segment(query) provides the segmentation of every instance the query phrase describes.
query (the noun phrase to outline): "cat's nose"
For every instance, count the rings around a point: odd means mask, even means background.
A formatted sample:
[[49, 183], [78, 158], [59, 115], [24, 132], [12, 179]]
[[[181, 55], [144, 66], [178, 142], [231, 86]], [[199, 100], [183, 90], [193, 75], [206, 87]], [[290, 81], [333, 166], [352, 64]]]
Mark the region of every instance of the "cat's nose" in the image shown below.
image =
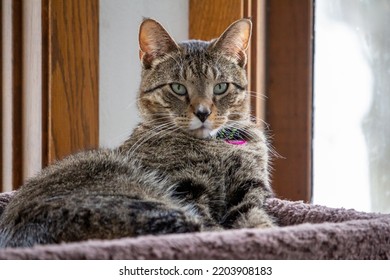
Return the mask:
[[211, 113], [211, 111], [207, 108], [201, 107], [196, 110], [195, 114], [201, 122], [205, 122], [208, 117]]

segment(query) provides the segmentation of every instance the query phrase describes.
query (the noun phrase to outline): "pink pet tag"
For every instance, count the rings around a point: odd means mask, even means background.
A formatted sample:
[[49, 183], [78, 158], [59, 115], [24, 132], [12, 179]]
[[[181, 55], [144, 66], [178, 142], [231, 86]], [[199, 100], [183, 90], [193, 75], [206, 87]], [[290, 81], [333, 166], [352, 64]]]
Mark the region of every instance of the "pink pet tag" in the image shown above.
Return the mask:
[[247, 142], [248, 141], [242, 140], [225, 140], [225, 142], [233, 145], [245, 145]]

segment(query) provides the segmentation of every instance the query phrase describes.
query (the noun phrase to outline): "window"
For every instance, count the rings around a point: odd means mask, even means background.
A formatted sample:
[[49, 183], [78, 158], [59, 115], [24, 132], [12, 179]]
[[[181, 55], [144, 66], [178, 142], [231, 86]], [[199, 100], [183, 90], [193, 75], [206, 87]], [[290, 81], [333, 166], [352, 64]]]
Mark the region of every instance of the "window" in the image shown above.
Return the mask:
[[314, 131], [313, 202], [331, 206], [353, 208], [364, 211], [390, 212], [390, 78], [390, 30], [388, 26], [388, 16], [390, 12], [390, 1], [375, 1], [316, 0], [314, 94]]

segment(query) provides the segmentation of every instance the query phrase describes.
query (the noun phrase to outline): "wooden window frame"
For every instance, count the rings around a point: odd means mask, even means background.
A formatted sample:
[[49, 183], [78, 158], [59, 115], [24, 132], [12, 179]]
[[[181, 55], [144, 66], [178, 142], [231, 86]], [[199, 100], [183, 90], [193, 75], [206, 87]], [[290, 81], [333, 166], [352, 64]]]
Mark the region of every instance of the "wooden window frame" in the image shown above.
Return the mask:
[[3, 0], [0, 5], [2, 30], [1, 35], [1, 65], [0, 72], [1, 138], [0, 158], [1, 162], [0, 191], [9, 191], [17, 188], [29, 177], [48, 164], [69, 154], [85, 149], [98, 147], [98, 134], [99, 118], [98, 103], [99, 11], [99, 0]]
[[1, 128], [2, 130], [2, 153], [1, 157], [2, 161], [2, 177], [8, 186], [15, 185], [20, 185], [22, 181], [21, 173], [23, 153], [22, 144], [22, 133], [21, 129], [22, 123], [22, 116], [20, 113], [22, 110], [22, 95], [21, 91], [22, 85], [22, 46], [21, 42], [22, 26], [22, 22], [19, 20], [22, 15], [22, 1], [4, 0], [1, 3], [2, 7], [1, 10], [2, 14], [1, 18], [2, 36], [2, 66], [1, 71], [2, 85], [1, 92], [2, 116], [1, 120], [2, 124]]
[[314, 11], [314, 5], [313, 0], [269, 0], [267, 4], [267, 67], [266, 90], [268, 98], [267, 105], [266, 121], [270, 124], [273, 136], [272, 142], [281, 157], [274, 160], [273, 184], [275, 191], [280, 197], [292, 200], [303, 200], [310, 203], [312, 196], [312, 131], [313, 57], [314, 43], [313, 39]]
[[269, 124], [270, 140], [275, 150], [281, 156], [273, 158], [272, 184], [277, 196], [285, 199], [311, 201], [312, 177], [312, 106], [313, 52], [313, 0], [216, 0], [212, 1], [204, 0], [190, 0], [189, 19], [189, 38], [208, 40], [216, 37], [233, 21], [243, 17], [251, 17], [253, 22], [253, 34], [250, 48], [248, 52], [249, 61], [248, 65], [249, 91], [256, 92], [260, 95], [266, 95], [266, 100], [254, 96], [251, 101], [253, 115]]

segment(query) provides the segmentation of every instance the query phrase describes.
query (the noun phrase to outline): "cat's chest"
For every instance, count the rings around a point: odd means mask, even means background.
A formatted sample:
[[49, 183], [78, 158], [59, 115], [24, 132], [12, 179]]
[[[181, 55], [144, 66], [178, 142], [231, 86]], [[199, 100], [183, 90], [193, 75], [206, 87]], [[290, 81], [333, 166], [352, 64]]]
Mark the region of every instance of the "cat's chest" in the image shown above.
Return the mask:
[[221, 180], [225, 180], [225, 176], [232, 176], [232, 169], [236, 169], [245, 168], [245, 165], [250, 165], [253, 158], [252, 150], [245, 147], [236, 146], [231, 144], [227, 144], [222, 141], [198, 141], [194, 143], [168, 141], [159, 145], [148, 147], [141, 156], [144, 165], [156, 170], [160, 170], [170, 177], [189, 177], [203, 179], [216, 182]]
[[145, 149], [141, 154], [137, 155], [142, 159], [142, 163], [155, 167], [155, 168], [173, 171], [185, 168], [205, 168], [209, 166], [214, 168], [218, 168], [223, 160], [225, 152], [214, 145], [210, 146], [202, 146], [198, 144], [187, 144], [178, 142], [168, 141], [165, 143], [160, 143], [157, 145], [152, 145]]

